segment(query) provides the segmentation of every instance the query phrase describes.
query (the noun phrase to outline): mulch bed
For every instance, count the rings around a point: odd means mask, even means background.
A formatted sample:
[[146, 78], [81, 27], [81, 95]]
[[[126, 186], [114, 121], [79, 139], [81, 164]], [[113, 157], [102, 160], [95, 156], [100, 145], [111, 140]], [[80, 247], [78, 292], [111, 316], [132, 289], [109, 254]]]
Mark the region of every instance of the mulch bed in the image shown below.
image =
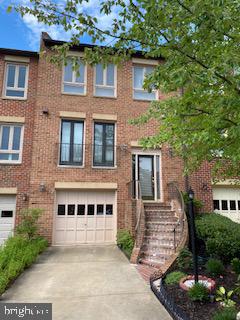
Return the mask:
[[[220, 307], [218, 302], [192, 302], [188, 297], [187, 292], [180, 288], [179, 285], [166, 285], [165, 283], [165, 288], [168, 294], [178, 306], [182, 308], [182, 309], [186, 314], [190, 320], [212, 320], [213, 316]], [[227, 267], [225, 275], [221, 278], [213, 278], [216, 282], [216, 288], [223, 286], [228, 291], [234, 289], [236, 284], [237, 279], [237, 275], [233, 273], [229, 267]], [[240, 309], [240, 299], [234, 295], [233, 299], [237, 302], [236, 306], [239, 311]], [[201, 275], [207, 275], [202, 272], [199, 272]], [[186, 274], [191, 274], [190, 269]]]

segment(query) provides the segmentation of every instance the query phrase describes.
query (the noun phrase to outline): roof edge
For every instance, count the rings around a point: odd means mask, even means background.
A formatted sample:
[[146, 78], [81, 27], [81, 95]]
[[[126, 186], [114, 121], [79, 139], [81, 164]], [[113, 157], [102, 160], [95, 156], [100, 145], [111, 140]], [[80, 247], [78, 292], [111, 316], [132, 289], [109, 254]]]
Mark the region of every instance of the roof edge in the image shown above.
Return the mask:
[[4, 54], [15, 55], [22, 56], [33, 57], [37, 57], [37, 58], [39, 57], [39, 53], [34, 51], [30, 51], [14, 49], [4, 48], [0, 48], [0, 53]]

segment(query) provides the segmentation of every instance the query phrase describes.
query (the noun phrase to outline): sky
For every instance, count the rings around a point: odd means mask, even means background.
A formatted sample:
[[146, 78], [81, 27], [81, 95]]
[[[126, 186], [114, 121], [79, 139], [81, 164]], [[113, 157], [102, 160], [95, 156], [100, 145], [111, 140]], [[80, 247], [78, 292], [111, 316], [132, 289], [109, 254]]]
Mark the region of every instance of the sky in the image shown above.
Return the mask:
[[[54, 26], [49, 27], [38, 23], [34, 17], [30, 16], [26, 16], [23, 18], [17, 13], [13, 11], [11, 13], [7, 13], [7, 7], [12, 3], [24, 4], [28, 4], [30, 0], [0, 0], [0, 48], [7, 48], [25, 50], [35, 51], [39, 51], [40, 36], [42, 31], [48, 32], [50, 36], [54, 39], [67, 41], [71, 36], [65, 32], [61, 28]], [[96, 4], [99, 0], [89, 0], [85, 5], [84, 10], [87, 10], [99, 18], [99, 22], [100, 26], [108, 25], [111, 19], [117, 15], [114, 11], [110, 16], [100, 17], [98, 15]], [[87, 43], [91, 43], [91, 39], [86, 35], [80, 42]]]

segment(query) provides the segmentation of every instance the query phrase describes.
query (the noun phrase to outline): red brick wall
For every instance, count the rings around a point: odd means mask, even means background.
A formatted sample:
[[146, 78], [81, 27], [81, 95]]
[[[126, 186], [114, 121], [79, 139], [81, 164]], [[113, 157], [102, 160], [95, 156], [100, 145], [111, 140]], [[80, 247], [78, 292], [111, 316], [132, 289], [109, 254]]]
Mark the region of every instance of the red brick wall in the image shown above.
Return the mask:
[[9, 187], [17, 187], [18, 194], [17, 195], [17, 214], [20, 209], [28, 206], [28, 202], [23, 199], [25, 192], [28, 196], [29, 194], [30, 172], [31, 168], [33, 132], [34, 120], [34, 112], [36, 100], [37, 77], [38, 69], [38, 59], [33, 57], [30, 58], [29, 69], [28, 96], [26, 101], [7, 99], [2, 99], [2, 92], [5, 66], [4, 55], [0, 53], [0, 116], [6, 116], [25, 117], [23, 146], [22, 163], [13, 165], [5, 164], [0, 165], [0, 188]]

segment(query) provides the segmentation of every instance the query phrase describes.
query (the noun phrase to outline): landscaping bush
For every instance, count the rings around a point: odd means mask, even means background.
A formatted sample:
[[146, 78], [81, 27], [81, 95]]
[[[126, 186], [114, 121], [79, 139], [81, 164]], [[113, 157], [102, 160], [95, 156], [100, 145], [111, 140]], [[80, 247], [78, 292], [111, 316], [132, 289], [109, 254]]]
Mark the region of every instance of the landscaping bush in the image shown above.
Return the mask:
[[196, 224], [198, 236], [201, 239], [205, 241], [207, 253], [210, 255], [216, 255], [221, 258], [224, 262], [230, 262], [234, 257], [240, 258], [240, 225], [234, 222], [228, 218], [214, 213], [202, 215], [196, 219]]
[[192, 254], [189, 250], [188, 248], [183, 248], [180, 252], [178, 257], [177, 260], [177, 264], [180, 270], [186, 270], [192, 267]]
[[236, 320], [237, 310], [234, 308], [224, 308], [219, 311], [214, 315], [212, 320]]
[[36, 208], [33, 208], [29, 209], [25, 209], [20, 212], [21, 220], [20, 224], [18, 225], [16, 229], [16, 233], [25, 237], [29, 239], [32, 239], [37, 236], [38, 226], [37, 222], [38, 222], [39, 217], [42, 215], [43, 211], [42, 209]]
[[0, 295], [4, 292], [9, 283], [17, 277], [23, 270], [31, 265], [36, 259], [39, 253], [43, 251], [48, 245], [47, 240], [39, 237], [31, 240], [24, 238], [21, 236], [15, 236], [8, 239], [5, 243], [0, 249]]
[[193, 301], [198, 301], [202, 302], [210, 300], [209, 299], [209, 292], [206, 286], [201, 283], [197, 282], [199, 283], [196, 283], [189, 289], [188, 294], [189, 298]]
[[165, 281], [165, 282], [167, 285], [178, 284], [181, 279], [186, 276], [186, 274], [180, 271], [175, 271], [170, 273], [166, 276]]
[[123, 229], [123, 230], [118, 231], [117, 236], [117, 244], [126, 254], [129, 258], [130, 258], [134, 245], [134, 241], [132, 236], [129, 230], [127, 230]]
[[233, 270], [236, 274], [240, 275], [240, 259], [236, 258], [234, 258], [233, 260], [232, 258], [231, 265]]
[[208, 260], [206, 264], [206, 270], [211, 276], [215, 277], [219, 276], [223, 274], [225, 270], [223, 263], [220, 260], [212, 258]]

